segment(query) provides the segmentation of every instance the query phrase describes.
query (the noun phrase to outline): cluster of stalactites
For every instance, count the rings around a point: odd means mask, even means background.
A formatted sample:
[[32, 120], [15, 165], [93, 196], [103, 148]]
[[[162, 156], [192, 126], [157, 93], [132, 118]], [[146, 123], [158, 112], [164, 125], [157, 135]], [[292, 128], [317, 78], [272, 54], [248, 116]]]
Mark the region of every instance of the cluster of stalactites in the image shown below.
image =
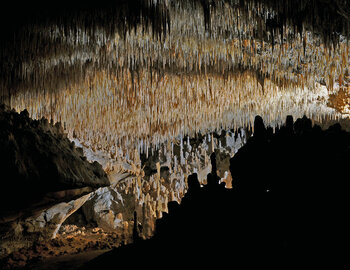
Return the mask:
[[[119, 192], [133, 196], [135, 204], [135, 211], [137, 211], [143, 225], [146, 230], [144, 236], [151, 236], [154, 229], [154, 223], [156, 219], [161, 217], [163, 212], [168, 212], [168, 202], [173, 201], [180, 203], [188, 188], [187, 177], [193, 173], [197, 173], [200, 184], [207, 185], [207, 174], [211, 172], [212, 168], [210, 154], [214, 152], [225, 153], [230, 159], [246, 141], [246, 132], [242, 129], [237, 134], [227, 131], [224, 136], [218, 138], [214, 138], [213, 134], [206, 134], [202, 139], [191, 145], [190, 138], [181, 138], [176, 142], [176, 146], [180, 148], [180, 152], [174, 153], [174, 144], [169, 142], [162, 145], [156, 155], [159, 155], [159, 161], [155, 163], [156, 173], [145, 177], [141, 175], [133, 174], [134, 176], [118, 181], [115, 187]], [[226, 188], [232, 188], [232, 180], [229, 170], [228, 165], [220, 167], [217, 172], [223, 182], [227, 184]], [[161, 172], [165, 167], [168, 173], [165, 174]], [[225, 143], [225, 147], [221, 146], [221, 142]]]
[[[94, 76], [55, 95], [55, 99], [49, 94], [37, 94], [33, 92], [27, 92], [23, 95], [19, 95], [13, 100], [16, 110], [27, 108], [33, 118], [39, 118], [44, 117], [62, 122], [70, 138], [78, 138], [81, 142], [109, 153], [115, 149], [121, 149], [125, 155], [132, 155], [135, 149], [139, 152], [147, 152], [159, 148], [160, 143], [188, 135], [193, 136], [198, 133], [204, 134], [217, 130], [253, 126], [254, 115], [261, 115], [269, 125], [276, 126], [289, 114], [299, 117], [305, 115], [319, 117], [335, 113], [330, 108], [322, 107], [327, 101], [327, 90], [320, 86], [313, 93], [310, 89], [289, 87], [280, 88], [269, 80], [260, 81], [254, 73], [246, 72], [242, 74], [222, 76], [186, 75], [181, 76], [172, 74], [161, 75], [156, 72], [139, 71], [138, 77], [133, 78], [132, 73], [126, 70], [113, 77], [104, 72], [99, 72]], [[319, 107], [315, 106], [319, 102]]]
[[[17, 53], [11, 59], [11, 54], [6, 54], [8, 75], [1, 83], [2, 95], [7, 97], [15, 91], [28, 90], [54, 92], [85, 79], [89, 74], [103, 70], [113, 73], [117, 70], [128, 69], [135, 74], [141, 69], [150, 69], [163, 73], [196, 73], [203, 74], [216, 73], [221, 74], [250, 70], [257, 73], [261, 79], [268, 78], [281, 85], [290, 84], [301, 86], [314, 87], [314, 82], [324, 82], [330, 88], [347, 70], [349, 52], [345, 37], [338, 34], [338, 43], [327, 44], [321, 35], [315, 35], [305, 30], [302, 24], [297, 31], [292, 19], [283, 20], [274, 26], [271, 22], [281, 14], [280, 5], [264, 4], [259, 1], [248, 1], [242, 6], [241, 1], [196, 1], [144, 1], [141, 7], [114, 14], [109, 27], [97, 20], [104, 15], [97, 12], [95, 22], [93, 17], [88, 27], [85, 19], [74, 17], [73, 21], [66, 20], [47, 25], [30, 25], [13, 50]], [[130, 23], [123, 15], [130, 13]]]
[[[259, 114], [271, 125], [275, 125], [283, 120], [288, 113], [298, 117], [306, 114], [310, 117], [322, 117], [333, 112], [321, 105], [327, 104], [327, 95], [334, 90], [334, 86], [341, 83], [348, 73], [349, 49], [346, 39], [340, 40], [336, 48], [324, 43], [322, 39], [309, 32], [296, 31], [292, 25], [283, 24], [281, 28], [269, 29], [269, 20], [275, 15], [258, 2], [248, 1], [250, 6], [244, 10], [231, 1], [205, 1], [209, 7], [197, 1], [148, 1], [148, 5], [156, 7], [162, 2], [161, 13], [167, 14], [162, 20], [162, 29], [168, 32], [160, 37], [155, 33], [153, 25], [142, 19], [123, 32], [117, 31], [112, 34], [100, 25], [87, 29], [82, 21], [74, 25], [39, 25], [28, 29], [28, 41], [18, 45], [24, 51], [31, 51], [33, 57], [23, 57], [12, 73], [21, 80], [16, 85], [17, 93], [12, 93], [10, 100], [11, 106], [19, 110], [27, 108], [33, 118], [43, 117], [63, 122], [69, 136], [108, 152], [117, 147], [129, 154], [136, 149], [140, 151], [156, 148], [165, 140], [175, 138], [180, 135], [201, 133], [228, 128], [251, 126], [255, 115]], [[266, 34], [266, 38], [258, 38], [260, 31]], [[27, 91], [19, 91], [22, 82]], [[12, 92], [6, 86], [5, 96]], [[318, 83], [326, 85], [328, 93]]]

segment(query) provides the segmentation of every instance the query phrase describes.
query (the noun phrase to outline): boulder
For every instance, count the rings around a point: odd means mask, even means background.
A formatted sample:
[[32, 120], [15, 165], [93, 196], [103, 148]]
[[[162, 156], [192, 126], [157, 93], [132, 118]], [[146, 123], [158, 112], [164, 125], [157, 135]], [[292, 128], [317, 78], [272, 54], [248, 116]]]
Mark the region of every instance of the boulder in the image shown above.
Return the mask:
[[41, 212], [38, 217], [31, 217], [26, 219], [22, 222], [22, 226], [25, 228], [27, 233], [35, 233], [40, 234], [40, 237], [44, 239], [55, 238], [62, 224], [67, 218], [81, 207], [90, 197], [91, 193], [83, 196], [78, 199], [67, 202], [69, 203], [63, 202]]
[[124, 221], [132, 220], [132, 216], [135, 208], [135, 202], [133, 194], [125, 194], [121, 195], [115, 187], [109, 186], [111, 187], [106, 187], [100, 188], [93, 193], [90, 197], [88, 201], [83, 205], [82, 209], [86, 218], [87, 222], [91, 222], [96, 223], [98, 227], [102, 228], [106, 231], [124, 230]]
[[81, 149], [75, 148], [74, 143], [70, 142], [64, 133], [60, 123], [49, 123], [47, 119], [32, 120], [26, 110], [19, 113], [9, 109], [2, 105], [0, 109], [0, 169], [2, 173], [0, 195], [0, 223], [9, 222], [22, 217], [29, 217], [37, 214], [41, 211], [61, 202], [68, 202], [78, 198], [100, 187], [109, 185], [109, 180], [101, 165], [96, 162], [91, 163], [86, 160]]

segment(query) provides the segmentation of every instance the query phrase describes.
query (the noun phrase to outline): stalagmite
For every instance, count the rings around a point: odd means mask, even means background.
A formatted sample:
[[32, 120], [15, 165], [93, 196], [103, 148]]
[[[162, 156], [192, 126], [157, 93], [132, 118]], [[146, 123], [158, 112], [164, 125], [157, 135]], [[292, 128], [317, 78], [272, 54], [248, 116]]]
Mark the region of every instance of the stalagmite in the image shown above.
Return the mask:
[[[131, 178], [115, 185], [128, 197], [132, 197], [136, 207], [142, 207], [143, 217], [150, 222], [145, 228], [147, 236], [154, 232], [154, 220], [167, 210], [167, 202], [175, 200], [179, 202], [186, 191], [188, 173], [197, 172], [201, 184], [205, 184], [207, 173], [211, 171], [209, 155], [217, 149], [227, 148], [225, 154], [233, 156], [246, 141], [245, 127], [253, 127], [254, 115], [261, 115], [266, 124], [276, 128], [289, 114], [297, 118], [306, 115], [320, 121], [350, 116], [349, 54], [349, 23], [343, 24], [340, 10], [330, 10], [317, 16], [319, 22], [325, 21], [331, 29], [327, 32], [322, 31], [323, 24], [317, 25], [306, 16], [298, 27], [294, 18], [309, 11], [292, 4], [297, 1], [286, 0], [287, 9], [283, 10], [276, 0], [264, 5], [258, 0], [198, 1], [193, 0], [173, 1], [160, 1], [148, 0], [138, 2], [141, 6], [128, 9], [126, 5], [110, 12], [114, 17], [98, 23], [102, 16], [91, 17], [91, 25], [87, 28], [86, 17], [74, 16], [71, 20], [53, 21], [47, 24], [33, 23], [21, 31], [22, 40], [13, 39], [15, 43], [7, 50], [0, 48], [0, 101], [9, 104], [19, 112], [26, 108], [32, 117], [38, 119], [44, 117], [55, 122], [62, 122], [69, 138], [95, 154], [101, 154], [105, 170], [109, 173], [127, 172]], [[157, 155], [161, 148], [167, 162], [157, 161], [156, 166], [157, 173], [146, 177], [140, 161]], [[225, 148], [212, 133], [227, 130]], [[199, 135], [206, 137], [200, 148], [192, 147], [190, 142]], [[226, 173], [221, 180], [231, 187], [234, 183], [230, 174]], [[165, 179], [162, 169], [169, 166], [170, 179]], [[124, 229], [127, 234], [132, 227], [124, 220]], [[281, 25], [275, 26], [280, 17], [285, 19]], [[204, 13], [204, 9], [210, 9], [210, 15]], [[115, 1], [126, 3], [135, 1]], [[335, 12], [337, 16], [328, 17]], [[126, 217], [118, 216], [120, 220]]]

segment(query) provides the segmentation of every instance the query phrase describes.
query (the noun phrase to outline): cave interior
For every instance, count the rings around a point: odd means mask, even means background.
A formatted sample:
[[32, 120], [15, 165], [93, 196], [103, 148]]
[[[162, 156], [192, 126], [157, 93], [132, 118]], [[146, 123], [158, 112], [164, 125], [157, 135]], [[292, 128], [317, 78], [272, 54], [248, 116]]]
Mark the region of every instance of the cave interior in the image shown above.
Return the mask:
[[350, 75], [349, 70], [350, 2], [346, 0], [120, 0], [94, 2], [64, 1], [13, 1], [0, 9], [0, 167], [2, 172], [0, 195], [0, 269], [95, 269], [118, 263], [122, 265], [162, 267], [170, 264], [180, 267], [187, 265], [205, 266], [213, 262], [219, 267], [227, 264], [286, 269], [329, 264], [332, 268], [346, 257], [347, 206], [349, 202], [348, 166], [350, 159]]

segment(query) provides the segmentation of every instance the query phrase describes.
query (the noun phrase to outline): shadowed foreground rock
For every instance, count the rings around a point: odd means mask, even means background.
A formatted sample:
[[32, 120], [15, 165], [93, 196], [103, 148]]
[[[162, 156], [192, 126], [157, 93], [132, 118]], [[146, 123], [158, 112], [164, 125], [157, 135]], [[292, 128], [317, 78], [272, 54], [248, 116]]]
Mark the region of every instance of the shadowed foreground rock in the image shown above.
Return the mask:
[[87, 264], [84, 269], [95, 269], [110, 265], [117, 261], [119, 265], [125, 265], [157, 268], [195, 266], [205, 266], [212, 262], [216, 267], [227, 265], [262, 266], [277, 267], [281, 269], [330, 264], [334, 266], [344, 258], [345, 233], [347, 228], [348, 196], [349, 181], [346, 172], [350, 159], [350, 133], [344, 132], [338, 124], [323, 132], [318, 126], [312, 126], [311, 121], [305, 117], [293, 123], [292, 117], [288, 117], [286, 126], [277, 129], [275, 135], [270, 128], [265, 129], [261, 117], [256, 117], [255, 133], [230, 161], [230, 169], [234, 180], [232, 189], [225, 189], [223, 185], [218, 183], [215, 171], [208, 175], [208, 184], [200, 187], [196, 174], [191, 175], [188, 180], [189, 190], [179, 205], [175, 202], [168, 203], [169, 213], [157, 222], [155, 236], [149, 240], [141, 240], [136, 236], [134, 244], [121, 247], [103, 255]]
[[[32, 211], [38, 208], [44, 207], [53, 202], [64, 201], [69, 197], [73, 198], [81, 195], [78, 189], [89, 187], [91, 191], [97, 187], [109, 185], [109, 181], [101, 166], [97, 162], [92, 164], [86, 161], [81, 150], [77, 149], [65, 136], [62, 128], [60, 124], [51, 125], [46, 119], [38, 120], [31, 120], [27, 111], [23, 111], [19, 114], [14, 111], [7, 110], [2, 106], [0, 110], [0, 169], [2, 173], [0, 197], [1, 207], [0, 215], [2, 220], [11, 219], [10, 215], [19, 211]], [[89, 190], [84, 190], [84, 194]]]
[[30, 119], [26, 109], [19, 114], [0, 104], [0, 169], [1, 173], [0, 182], [0, 252], [2, 256], [12, 249], [16, 249], [16, 245], [25, 245], [40, 238], [49, 238], [55, 236], [62, 222], [75, 211], [87, 200], [90, 193], [100, 187], [109, 185], [109, 180], [101, 165], [96, 162], [92, 163], [86, 161], [82, 149], [75, 148], [74, 144], [67, 139], [60, 124], [50, 124], [46, 119], [36, 120]]

